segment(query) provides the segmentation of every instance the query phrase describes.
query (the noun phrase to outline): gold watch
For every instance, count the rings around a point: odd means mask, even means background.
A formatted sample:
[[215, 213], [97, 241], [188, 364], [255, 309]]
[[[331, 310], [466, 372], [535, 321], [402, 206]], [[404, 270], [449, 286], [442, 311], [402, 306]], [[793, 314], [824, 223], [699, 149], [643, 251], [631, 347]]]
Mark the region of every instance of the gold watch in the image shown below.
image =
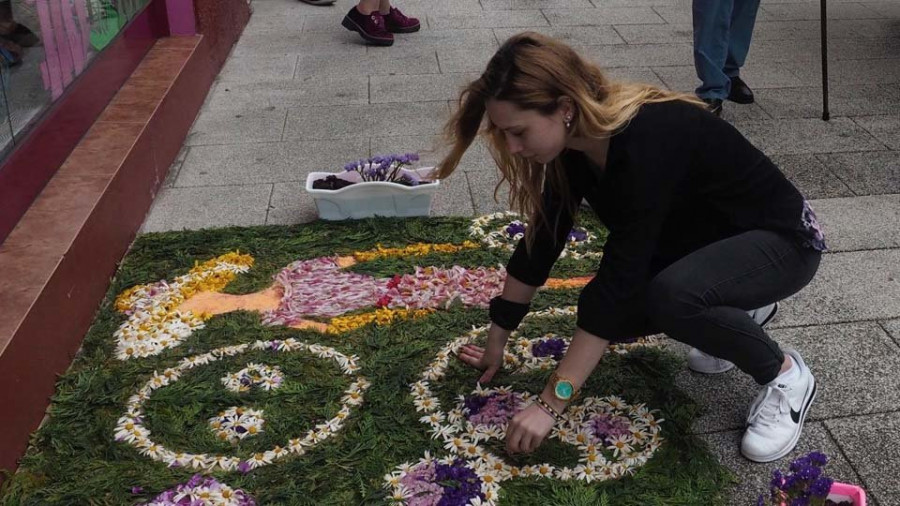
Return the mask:
[[575, 386], [574, 382], [570, 379], [559, 375], [555, 370], [550, 377], [550, 381], [553, 386], [553, 394], [556, 399], [567, 402], [570, 401], [577, 396], [578, 390]]

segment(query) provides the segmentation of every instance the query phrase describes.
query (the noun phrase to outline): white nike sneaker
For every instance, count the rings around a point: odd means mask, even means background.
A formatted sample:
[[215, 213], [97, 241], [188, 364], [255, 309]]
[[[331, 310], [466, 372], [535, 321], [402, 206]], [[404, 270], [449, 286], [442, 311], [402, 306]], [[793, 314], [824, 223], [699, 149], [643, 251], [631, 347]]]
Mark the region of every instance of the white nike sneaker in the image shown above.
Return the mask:
[[799, 378], [789, 383], [781, 383], [775, 382], [763, 388], [751, 406], [747, 420], [748, 426], [742, 440], [741, 451], [746, 458], [756, 462], [770, 462], [781, 458], [790, 452], [796, 445], [799, 439], [803, 424], [816, 394], [816, 384], [815, 379], [799, 354], [794, 350], [784, 350], [792, 359], [795, 367], [799, 367]]
[[[693, 347], [689, 353], [687, 358], [688, 368], [696, 372], [707, 374], [717, 374], [727, 372], [735, 366], [732, 362], [709, 355]], [[747, 312], [760, 326], [764, 326], [773, 319], [778, 309], [778, 302]]]

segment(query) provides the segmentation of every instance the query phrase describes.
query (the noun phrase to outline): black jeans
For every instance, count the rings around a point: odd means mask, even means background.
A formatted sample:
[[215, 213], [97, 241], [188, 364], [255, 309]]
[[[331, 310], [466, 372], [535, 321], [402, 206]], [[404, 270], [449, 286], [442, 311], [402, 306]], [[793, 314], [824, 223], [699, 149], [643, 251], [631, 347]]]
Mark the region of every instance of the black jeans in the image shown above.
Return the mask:
[[777, 376], [784, 359], [783, 351], [746, 312], [776, 302], [797, 292], [810, 282], [817, 270], [821, 259], [821, 252], [800, 245], [794, 237], [770, 231], [753, 230], [710, 244], [684, 257], [667, 267], [652, 279], [647, 292], [647, 314], [653, 327], [673, 338], [714, 356], [731, 361], [741, 370], [751, 375], [760, 384], [766, 384]]

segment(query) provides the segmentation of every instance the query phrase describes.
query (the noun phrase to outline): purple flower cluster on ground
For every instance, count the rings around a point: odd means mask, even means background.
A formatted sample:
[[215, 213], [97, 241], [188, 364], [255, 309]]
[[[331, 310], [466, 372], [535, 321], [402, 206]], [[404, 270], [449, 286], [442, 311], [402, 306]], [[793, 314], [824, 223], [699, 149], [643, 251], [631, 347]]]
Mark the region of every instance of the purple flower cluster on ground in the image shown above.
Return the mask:
[[789, 473], [785, 474], [779, 469], [773, 471], [769, 491], [769, 498], [771, 502], [767, 503], [762, 494], [758, 498], [757, 505], [762, 506], [767, 504], [778, 505], [785, 504], [791, 506], [818, 506], [823, 505], [833, 483], [832, 479], [824, 475], [822, 471], [828, 460], [827, 456], [819, 452], [813, 452], [795, 460], [790, 464]]
[[[211, 477], [207, 477], [197, 474], [192, 477], [189, 481], [178, 485], [174, 488], [164, 491], [151, 501], [147, 506], [167, 506], [171, 505], [186, 506], [201, 506], [213, 503], [201, 498], [201, 495], [208, 495], [215, 498], [219, 502], [241, 506], [256, 506], [256, 501], [242, 490], [234, 490]], [[134, 487], [131, 492], [142, 491], [141, 487]]]
[[518, 394], [512, 393], [502, 393], [496, 392], [485, 396], [474, 394], [467, 397], [464, 401], [465, 408], [468, 410], [467, 417], [470, 422], [477, 425], [498, 426], [506, 425], [513, 416], [521, 410], [522, 397]]
[[581, 242], [587, 239], [587, 233], [585, 230], [574, 228], [569, 232], [567, 239], [570, 242]]
[[406, 503], [410, 506], [462, 506], [468, 504], [474, 497], [485, 498], [481, 490], [482, 479], [461, 459], [456, 459], [449, 465], [436, 462], [421, 464], [406, 474], [400, 481], [410, 495]]
[[420, 182], [418, 178], [405, 174], [401, 173], [400, 169], [420, 159], [417, 153], [408, 153], [402, 155], [398, 154], [380, 155], [375, 156], [367, 160], [360, 160], [348, 163], [344, 167], [347, 172], [357, 171], [364, 181], [402, 182], [416, 187]]
[[516, 235], [525, 233], [526, 228], [525, 224], [519, 221], [513, 221], [506, 227], [505, 232], [510, 238], [514, 238]]
[[[514, 238], [519, 234], [524, 234], [526, 229], [526, 225], [519, 221], [513, 221], [505, 228], [505, 232], [509, 238]], [[572, 242], [581, 242], [587, 239], [588, 236], [587, 231], [577, 228], [573, 228], [569, 233], [567, 237], [567, 241]]]
[[562, 338], [553, 338], [537, 342], [532, 345], [532, 355], [536, 357], [551, 357], [556, 360], [561, 360], [564, 354], [566, 343]]
[[608, 446], [610, 440], [616, 437], [629, 434], [631, 425], [630, 421], [626, 418], [619, 416], [604, 414], [597, 414], [591, 418], [589, 426], [595, 438], [595, 442]]

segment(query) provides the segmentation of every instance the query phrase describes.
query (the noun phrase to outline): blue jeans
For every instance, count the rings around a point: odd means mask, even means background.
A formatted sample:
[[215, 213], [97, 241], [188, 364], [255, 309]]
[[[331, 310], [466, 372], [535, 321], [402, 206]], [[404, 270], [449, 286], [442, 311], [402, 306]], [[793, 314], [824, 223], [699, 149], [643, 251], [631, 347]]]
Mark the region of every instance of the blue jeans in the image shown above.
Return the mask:
[[696, 73], [703, 84], [695, 90], [698, 97], [705, 99], [725, 99], [730, 91], [732, 77], [738, 76], [748, 53], [760, 0], [693, 0], [692, 10], [693, 14], [694, 55]]

